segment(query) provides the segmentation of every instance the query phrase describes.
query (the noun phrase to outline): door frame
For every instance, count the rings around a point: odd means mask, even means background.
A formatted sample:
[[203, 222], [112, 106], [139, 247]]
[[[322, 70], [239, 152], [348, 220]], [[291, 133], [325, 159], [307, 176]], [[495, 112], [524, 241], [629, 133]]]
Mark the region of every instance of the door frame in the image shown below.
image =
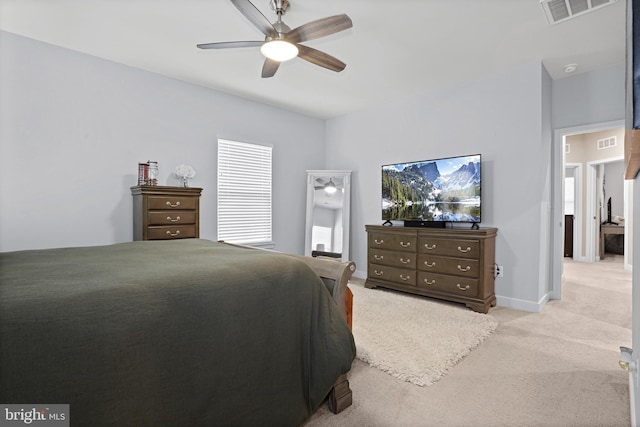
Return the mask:
[[[596, 169], [604, 169], [606, 164], [624, 161], [624, 157], [614, 157], [593, 161], [587, 163], [587, 211], [586, 218], [590, 219], [592, 218], [599, 220], [592, 223], [589, 219], [587, 223], [592, 225], [587, 227], [586, 262], [596, 262], [600, 261], [600, 241], [599, 226], [604, 220], [602, 217], [596, 218], [600, 208], [597, 204], [598, 194], [597, 196], [599, 182], [597, 179], [597, 173]], [[629, 211], [629, 185], [633, 185], [627, 180], [623, 181], [623, 215], [631, 221], [628, 215]], [[628, 257], [629, 251], [628, 243], [629, 241], [628, 230], [625, 228], [624, 239], [624, 270], [631, 270]], [[589, 196], [591, 196], [591, 200], [589, 202]]]
[[551, 284], [549, 296], [552, 299], [561, 299], [563, 265], [564, 221], [563, 217], [564, 211], [564, 182], [565, 174], [564, 170], [565, 160], [565, 156], [564, 145], [566, 141], [566, 137], [572, 135], [595, 132], [615, 128], [625, 127], [625, 120], [616, 120], [614, 121], [595, 123], [581, 126], [562, 128], [554, 130], [552, 149], [552, 210], [551, 233], [552, 243], [551, 258], [550, 262], [551, 266]]
[[597, 178], [599, 174], [597, 170], [604, 164], [600, 161], [587, 162], [586, 176], [586, 215], [585, 213], [586, 223], [585, 234], [586, 240], [585, 257], [584, 261], [591, 263], [599, 261], [599, 253], [596, 257], [596, 248], [599, 247], [596, 240], [597, 235], [598, 215], [599, 206], [597, 206], [598, 196], [597, 192], [598, 186]]
[[[572, 259], [577, 260], [582, 260], [582, 251], [583, 239], [582, 237], [583, 221], [584, 216], [582, 207], [583, 203], [583, 167], [582, 163], [564, 163], [564, 169], [574, 169], [574, 192], [573, 237], [573, 254]], [[562, 191], [563, 217], [564, 219], [564, 202], [566, 190], [565, 183], [566, 173], [561, 183], [563, 187]], [[564, 234], [564, 220], [563, 222], [563, 236]]]

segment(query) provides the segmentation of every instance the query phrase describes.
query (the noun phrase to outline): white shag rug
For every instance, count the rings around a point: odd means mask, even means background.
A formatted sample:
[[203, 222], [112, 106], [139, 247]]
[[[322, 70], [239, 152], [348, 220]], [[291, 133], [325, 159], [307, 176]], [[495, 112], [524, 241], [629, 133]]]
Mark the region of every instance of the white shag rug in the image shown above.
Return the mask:
[[421, 386], [429, 386], [437, 381], [466, 356], [486, 338], [496, 330], [498, 323], [491, 315], [478, 313], [461, 304], [454, 304], [382, 288], [368, 289], [359, 283], [350, 282], [349, 287], [353, 293], [353, 333], [356, 345], [358, 359], [399, 379]]

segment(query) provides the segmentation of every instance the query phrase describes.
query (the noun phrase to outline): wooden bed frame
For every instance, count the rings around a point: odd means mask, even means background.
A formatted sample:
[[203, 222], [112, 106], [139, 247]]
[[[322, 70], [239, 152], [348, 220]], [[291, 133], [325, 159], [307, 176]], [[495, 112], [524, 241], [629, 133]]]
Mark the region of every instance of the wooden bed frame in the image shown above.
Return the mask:
[[301, 260], [311, 267], [317, 275], [321, 277], [325, 283], [341, 313], [346, 317], [347, 309], [346, 297], [348, 289], [348, 282], [356, 268], [355, 263], [351, 261], [346, 262], [342, 262], [338, 259], [329, 257], [310, 257], [298, 255], [289, 255]]
[[[351, 311], [351, 300], [347, 301], [350, 291], [347, 286], [350, 279], [356, 268], [355, 263], [351, 261], [345, 262], [335, 258], [325, 257], [310, 257], [299, 255], [283, 254], [284, 255], [291, 256], [301, 260], [311, 267], [314, 272], [321, 278], [332, 296], [340, 312], [345, 318], [345, 320], [350, 320], [348, 315]], [[342, 374], [336, 381], [328, 396], [328, 402], [330, 410], [336, 414], [348, 407], [352, 404], [352, 394], [346, 374]], [[220, 241], [220, 243], [252, 249], [262, 250], [257, 248]]]
[[[351, 299], [347, 297], [351, 294], [347, 286], [348, 282], [356, 268], [355, 263], [351, 261], [343, 262], [335, 258], [325, 257], [309, 257], [297, 255], [290, 255], [300, 259], [312, 268], [317, 275], [321, 278], [329, 290], [339, 310], [345, 317], [350, 327]], [[352, 394], [346, 374], [342, 374], [336, 381], [329, 395], [328, 400], [329, 407], [332, 412], [336, 414], [348, 407], [352, 404]]]

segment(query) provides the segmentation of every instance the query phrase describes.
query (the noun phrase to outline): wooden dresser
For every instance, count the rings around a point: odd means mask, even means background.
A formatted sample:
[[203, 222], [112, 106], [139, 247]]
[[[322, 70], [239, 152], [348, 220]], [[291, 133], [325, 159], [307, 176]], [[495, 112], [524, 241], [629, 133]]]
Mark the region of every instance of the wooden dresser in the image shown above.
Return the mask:
[[477, 312], [486, 313], [497, 303], [494, 291], [495, 247], [496, 228], [482, 228], [477, 230], [454, 228], [420, 228], [396, 226], [382, 226], [366, 225], [368, 236], [368, 270], [365, 284], [366, 288], [384, 287], [435, 298], [462, 303]]
[[191, 238], [199, 238], [199, 200], [202, 188], [159, 186], [136, 186], [131, 188], [133, 199], [133, 240], [161, 240]]

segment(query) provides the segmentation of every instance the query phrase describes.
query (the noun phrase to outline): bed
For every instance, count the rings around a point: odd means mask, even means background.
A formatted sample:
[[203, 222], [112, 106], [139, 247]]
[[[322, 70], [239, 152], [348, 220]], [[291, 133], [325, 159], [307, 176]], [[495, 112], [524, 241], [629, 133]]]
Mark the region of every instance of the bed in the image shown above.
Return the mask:
[[353, 263], [308, 258], [234, 246], [201, 238], [166, 241], [138, 241], [105, 246], [19, 251], [0, 254], [0, 401], [4, 404], [69, 404], [71, 425], [147, 426], [248, 425], [296, 426], [304, 422], [327, 398], [334, 413], [351, 404], [351, 391], [345, 377], [355, 356], [355, 342], [344, 317], [346, 284], [354, 268]]

